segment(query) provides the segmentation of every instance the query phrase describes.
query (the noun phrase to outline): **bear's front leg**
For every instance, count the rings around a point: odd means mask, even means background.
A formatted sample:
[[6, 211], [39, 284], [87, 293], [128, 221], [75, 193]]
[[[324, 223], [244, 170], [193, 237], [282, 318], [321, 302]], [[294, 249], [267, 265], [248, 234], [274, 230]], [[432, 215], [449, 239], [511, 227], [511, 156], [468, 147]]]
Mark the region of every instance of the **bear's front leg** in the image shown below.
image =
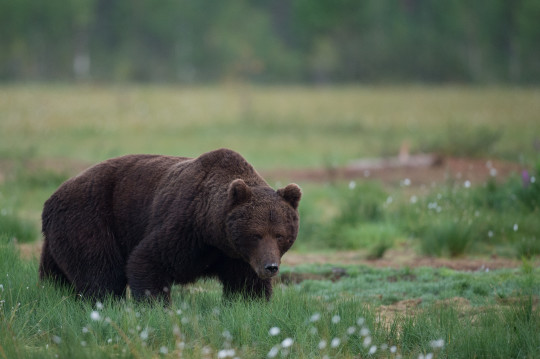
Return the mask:
[[139, 245], [132, 253], [129, 258], [126, 268], [128, 282], [133, 298], [138, 301], [150, 299], [162, 299], [166, 304], [170, 304], [171, 298], [170, 293], [173, 280], [170, 276], [166, 274], [167, 272], [159, 262], [144, 245]]
[[241, 260], [231, 260], [226, 261], [220, 266], [216, 274], [223, 285], [223, 296], [227, 299], [231, 299], [240, 294], [244, 299], [254, 299], [265, 298], [266, 300], [270, 300], [272, 293], [272, 282], [270, 278], [266, 279], [260, 279], [249, 264]]

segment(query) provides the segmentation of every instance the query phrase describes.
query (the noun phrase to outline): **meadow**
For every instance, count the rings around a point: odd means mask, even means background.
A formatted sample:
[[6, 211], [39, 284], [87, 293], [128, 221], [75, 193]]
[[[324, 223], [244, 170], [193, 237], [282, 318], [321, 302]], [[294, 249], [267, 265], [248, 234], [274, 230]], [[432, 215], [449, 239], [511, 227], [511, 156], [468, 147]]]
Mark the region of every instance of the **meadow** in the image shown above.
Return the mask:
[[[207, 358], [262, 358], [266, 357], [317, 358], [446, 358], [467, 357], [532, 358], [540, 356], [539, 279], [540, 219], [540, 89], [530, 88], [421, 87], [256, 87], [234, 84], [210, 87], [58, 85], [3, 85], [0, 92], [0, 358], [159, 357]], [[412, 153], [435, 153], [443, 157], [475, 159], [488, 163], [509, 163], [520, 169], [504, 175], [494, 167], [484, 180], [470, 179], [449, 172], [443, 181], [411, 177], [412, 172], [398, 172], [395, 178], [382, 181], [374, 176], [332, 181], [298, 181], [305, 192], [300, 206], [301, 230], [293, 250], [297, 255], [355, 252], [364, 264], [328, 263], [320, 266], [309, 262], [282, 268], [271, 303], [223, 302], [218, 282], [206, 281], [174, 290], [172, 306], [134, 303], [131, 299], [98, 303], [78, 299], [76, 293], [37, 281], [37, 260], [30, 255], [21, 256], [21, 243], [39, 248], [39, 217], [44, 200], [68, 177], [98, 161], [128, 153], [152, 153], [192, 156], [223, 146], [239, 151], [260, 171], [274, 174], [268, 181], [274, 187], [297, 180], [286, 169], [323, 169], [330, 172], [357, 159], [396, 156], [405, 143]], [[382, 268], [365, 265], [405, 248], [419, 256], [451, 258], [506, 258], [520, 264], [505, 268], [468, 271], [416, 266]]]

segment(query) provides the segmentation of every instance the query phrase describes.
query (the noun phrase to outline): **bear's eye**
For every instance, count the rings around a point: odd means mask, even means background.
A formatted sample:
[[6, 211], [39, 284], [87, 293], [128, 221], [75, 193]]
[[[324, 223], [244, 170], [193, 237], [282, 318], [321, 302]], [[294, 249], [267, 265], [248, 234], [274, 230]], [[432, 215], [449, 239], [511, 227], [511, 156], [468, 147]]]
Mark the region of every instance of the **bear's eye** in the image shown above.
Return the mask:
[[277, 240], [281, 240], [285, 237], [283, 235], [279, 234], [278, 234], [275, 236]]

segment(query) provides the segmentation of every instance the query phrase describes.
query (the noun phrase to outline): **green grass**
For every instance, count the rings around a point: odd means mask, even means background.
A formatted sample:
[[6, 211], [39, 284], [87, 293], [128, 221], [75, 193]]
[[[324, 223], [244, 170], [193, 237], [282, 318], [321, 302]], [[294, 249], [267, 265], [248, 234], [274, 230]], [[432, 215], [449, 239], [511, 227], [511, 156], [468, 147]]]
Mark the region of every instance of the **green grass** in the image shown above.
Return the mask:
[[0, 155], [5, 156], [31, 155], [38, 158], [70, 158], [92, 162], [127, 153], [156, 153], [195, 156], [210, 149], [229, 147], [239, 151], [258, 168], [289, 166], [325, 166], [344, 163], [357, 158], [396, 154], [404, 141], [409, 142], [413, 150], [424, 149], [463, 155], [487, 155], [527, 161], [534, 160], [535, 150], [532, 144], [540, 129], [536, 114], [540, 112], [540, 92], [536, 89], [449, 87], [331, 87], [312, 88], [296, 87], [233, 87], [99, 86], [41, 85], [0, 86]]
[[[13, 245], [3, 236], [0, 251], [0, 358], [53, 358], [58, 357], [81, 358], [142, 358], [153, 357], [216, 358], [221, 350], [235, 349], [235, 355], [242, 358], [265, 358], [275, 345], [281, 358], [287, 350], [278, 346], [287, 338], [294, 340], [288, 350], [290, 358], [310, 358], [328, 355], [334, 358], [350, 358], [365, 357], [374, 344], [378, 351], [370, 357], [381, 358], [396, 357], [389, 350], [393, 345], [404, 358], [417, 358], [419, 354], [433, 352], [441, 358], [469, 357], [532, 358], [540, 354], [540, 316], [535, 303], [540, 293], [539, 271], [526, 263], [522, 269], [485, 272], [463, 273], [445, 269], [426, 268], [399, 270], [346, 267], [347, 275], [337, 282], [307, 280], [295, 285], [279, 285], [271, 302], [222, 301], [220, 285], [213, 281], [203, 281], [184, 288], [174, 287], [172, 305], [168, 308], [159, 303], [135, 303], [131, 300], [108, 300], [101, 304], [82, 300], [68, 290], [37, 281], [37, 262], [20, 260]], [[421, 307], [393, 315], [379, 306], [410, 298], [423, 299]], [[285, 269], [289, 272], [325, 275], [331, 267], [303, 267]], [[466, 298], [472, 305], [467, 307], [439, 301], [457, 297]], [[433, 349], [429, 343], [442, 338], [445, 344], [442, 349]], [[273, 336], [268, 333], [273, 326], [279, 328], [279, 334]], [[340, 344], [334, 348], [330, 345], [336, 337]], [[326, 341], [327, 347], [319, 349], [320, 341]], [[367, 336], [372, 342], [365, 346]]]
[[[220, 87], [6, 85], [0, 87], [0, 358], [158, 358], [162, 357], [217, 358], [220, 350], [233, 349], [239, 358], [264, 358], [275, 348], [277, 357], [394, 358], [391, 347], [406, 359], [433, 352], [437, 358], [534, 358], [540, 356], [539, 269], [531, 265], [539, 254], [540, 166], [529, 172], [538, 180], [525, 186], [519, 176], [467, 188], [451, 182], [413, 194], [409, 188], [388, 187], [372, 182], [318, 184], [302, 183], [301, 228], [294, 251], [360, 250], [366, 257], [378, 258], [399, 242], [426, 254], [447, 256], [496, 255], [524, 258], [523, 268], [491, 271], [460, 272], [442, 268], [376, 269], [362, 266], [310, 265], [282, 269], [284, 282], [278, 285], [271, 303], [223, 302], [219, 283], [206, 280], [184, 288], [174, 288], [172, 307], [108, 300], [99, 308], [68, 290], [37, 282], [37, 260], [21, 261], [11, 241], [32, 241], [39, 237], [39, 220], [43, 202], [76, 169], [113, 156], [129, 153], [156, 153], [193, 156], [223, 146], [240, 151], [257, 169], [313, 167], [332, 168], [357, 158], [396, 155], [403, 142], [409, 143], [412, 151], [427, 150], [451, 155], [502, 158], [518, 162], [530, 169], [540, 162], [534, 143], [539, 132], [540, 94], [539, 89], [439, 87]], [[405, 301], [422, 301], [417, 307], [395, 313], [388, 309]], [[429, 343], [443, 338], [445, 347], [435, 350]], [[289, 349], [276, 346], [288, 337], [294, 339]], [[271, 327], [281, 328], [277, 336], [268, 335]], [[330, 344], [336, 337], [341, 341], [334, 349]], [[297, 284], [286, 277], [305, 278]], [[98, 312], [100, 320], [90, 319], [93, 311]], [[371, 343], [367, 346], [366, 331], [369, 327]], [[368, 354], [372, 345], [378, 346], [375, 354]], [[321, 319], [309, 321], [316, 312]], [[327, 347], [319, 349], [322, 340]]]

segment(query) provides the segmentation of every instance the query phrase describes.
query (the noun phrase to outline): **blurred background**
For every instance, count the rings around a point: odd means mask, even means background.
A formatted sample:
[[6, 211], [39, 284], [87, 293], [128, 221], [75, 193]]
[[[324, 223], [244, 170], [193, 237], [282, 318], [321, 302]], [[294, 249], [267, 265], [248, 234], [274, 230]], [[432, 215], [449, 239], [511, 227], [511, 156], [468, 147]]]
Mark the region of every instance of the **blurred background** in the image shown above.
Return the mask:
[[222, 146], [239, 151], [275, 188], [297, 181], [305, 193], [300, 208], [302, 225], [295, 251], [349, 251], [354, 260], [397, 258], [396, 253], [407, 253], [408, 266], [421, 262], [414, 256], [502, 256], [513, 259], [540, 254], [540, 90], [540, 0], [443, 1], [433, 0], [273, 0], [186, 1], [174, 0], [0, 0], [0, 231], [21, 242], [33, 242], [39, 252], [40, 216], [43, 203], [65, 179], [101, 160], [130, 153], [153, 153], [194, 157]]
[[54, 80], [165, 82], [186, 84], [236, 80], [246, 80], [262, 83], [401, 83], [408, 82], [439, 83], [443, 82], [483, 84], [489, 83], [531, 84], [540, 81], [540, 4], [537, 0], [497, 0], [478, 2], [463, 0], [442, 1], [430, 0], [341, 0], [337, 1], [291, 0], [262, 1], [258, 0], [202, 1], [100, 0], [0, 0], [0, 81], [31, 81]]

